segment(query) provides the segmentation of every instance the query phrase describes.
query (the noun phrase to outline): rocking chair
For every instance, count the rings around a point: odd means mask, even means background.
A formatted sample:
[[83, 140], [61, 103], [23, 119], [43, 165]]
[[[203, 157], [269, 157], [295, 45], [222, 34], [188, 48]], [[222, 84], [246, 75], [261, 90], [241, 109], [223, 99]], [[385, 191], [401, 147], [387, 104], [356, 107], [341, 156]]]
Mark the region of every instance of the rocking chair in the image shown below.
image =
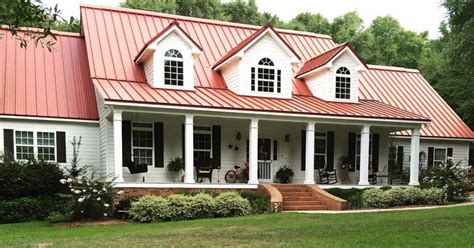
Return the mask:
[[332, 170], [330, 171], [326, 169], [322, 169], [318, 167], [319, 179], [320, 179], [319, 182], [321, 184], [335, 184], [338, 182], [337, 179], [337, 175], [335, 170]]
[[200, 183], [204, 182], [203, 181], [203, 178], [208, 178], [209, 182], [212, 183], [212, 182], [213, 160], [209, 158], [199, 158], [195, 160], [195, 164], [197, 177], [197, 181]]

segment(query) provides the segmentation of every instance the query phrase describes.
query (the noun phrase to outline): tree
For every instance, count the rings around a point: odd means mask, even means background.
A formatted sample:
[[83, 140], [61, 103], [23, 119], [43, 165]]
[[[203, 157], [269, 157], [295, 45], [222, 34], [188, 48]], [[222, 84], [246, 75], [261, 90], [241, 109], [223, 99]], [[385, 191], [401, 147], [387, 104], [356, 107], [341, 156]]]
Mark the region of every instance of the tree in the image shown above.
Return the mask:
[[[0, 2], [0, 24], [7, 24], [9, 30], [13, 36], [17, 38], [20, 42], [20, 47], [26, 47], [29, 40], [34, 41], [35, 45], [39, 44], [44, 45], [50, 50], [56, 39], [54, 34], [51, 28], [61, 19], [60, 15], [60, 10], [58, 10], [57, 5], [53, 8], [47, 7], [39, 0], [9, 0]], [[29, 28], [32, 27], [40, 28], [40, 31], [34, 31]], [[27, 27], [25, 32], [19, 32], [21, 27]], [[49, 37], [52, 39], [47, 39]]]
[[289, 22], [286, 26], [287, 28], [292, 29], [305, 31], [322, 34], [330, 34], [330, 25], [328, 20], [324, 17], [319, 14], [313, 14], [308, 12], [304, 12], [299, 14]]
[[176, 0], [176, 13], [182, 15], [190, 16], [209, 19], [216, 19], [221, 20], [225, 19], [220, 0]]
[[120, 3], [121, 7], [137, 9], [144, 10], [159, 12], [165, 13], [176, 14], [177, 5], [176, 0], [125, 0], [125, 2]]
[[363, 20], [356, 11], [352, 11], [354, 12], [349, 12], [334, 19], [331, 25], [331, 32], [333, 39], [336, 43], [342, 43], [348, 41], [353, 42], [356, 38], [362, 32], [363, 28]]
[[235, 1], [231, 1], [227, 3], [222, 4], [223, 10], [227, 21], [234, 22], [250, 24], [256, 25], [260, 25], [262, 21], [261, 15], [258, 10], [256, 5], [255, 0], [244, 1], [242, 0], [237, 0]]

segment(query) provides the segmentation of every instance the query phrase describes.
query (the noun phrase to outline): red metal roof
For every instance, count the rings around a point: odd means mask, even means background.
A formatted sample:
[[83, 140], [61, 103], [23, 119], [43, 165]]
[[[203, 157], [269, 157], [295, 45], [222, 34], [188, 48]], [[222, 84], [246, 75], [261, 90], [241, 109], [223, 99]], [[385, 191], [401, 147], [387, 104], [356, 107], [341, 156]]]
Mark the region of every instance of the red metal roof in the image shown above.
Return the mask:
[[291, 50], [291, 51], [298, 59], [302, 59], [301, 58], [293, 49], [275, 30], [272, 26], [270, 22], [258, 30], [253, 33], [237, 45], [234, 47], [228, 52], [219, 60], [211, 67], [214, 69], [229, 59], [237, 53], [248, 45], [259, 36], [267, 30], [270, 30], [277, 35], [279, 39], [283, 42], [286, 47]]
[[[270, 110], [284, 108], [288, 111], [289, 105], [303, 100], [312, 104], [302, 104], [295, 108], [309, 109], [318, 108], [320, 112], [332, 112], [324, 109], [330, 106], [342, 106], [348, 111], [360, 105], [342, 104], [332, 105], [317, 98], [304, 96], [311, 96], [311, 92], [304, 81], [294, 78], [293, 83], [293, 100], [261, 98], [254, 97], [250, 102], [248, 97], [242, 98], [230, 92], [220, 74], [213, 71], [212, 66], [226, 54], [262, 27], [255, 26], [136, 10], [111, 7], [81, 6], [81, 14], [91, 75], [96, 86], [105, 87], [99, 91], [105, 99], [120, 101], [177, 104], [189, 105], [197, 102], [217, 107], [234, 102], [236, 107], [253, 102], [261, 104], [264, 108]], [[438, 137], [473, 138], [472, 132], [429, 85], [418, 72], [408, 72], [404, 69], [377, 69], [372, 66], [360, 78], [360, 98], [378, 100], [382, 102], [432, 119], [433, 123], [422, 130], [422, 135]], [[133, 62], [133, 58], [144, 44], [170, 24], [174, 20], [179, 21], [181, 27], [203, 48], [203, 53], [195, 59], [195, 81], [196, 91], [177, 91], [153, 89], [147, 86], [143, 68]], [[336, 46], [329, 36], [295, 31], [275, 29], [276, 31], [289, 46], [305, 61], [315, 58]], [[270, 102], [285, 102], [284, 107], [278, 105], [272, 106]], [[382, 113], [368, 112], [364, 114], [384, 115]], [[385, 113], [386, 116], [397, 116], [397, 114]], [[300, 68], [294, 66], [293, 71], [298, 72]], [[370, 101], [371, 105], [378, 102]], [[243, 98], [247, 101], [240, 102]]]
[[200, 107], [209, 107], [223, 109], [281, 112], [304, 114], [374, 118], [429, 121], [427, 118], [389, 105], [376, 100], [363, 100], [358, 103], [350, 103], [330, 102], [311, 96], [296, 95], [289, 99], [272, 98], [245, 96], [239, 95], [227, 89], [223, 89], [206, 87], [196, 87], [194, 91], [186, 90], [163, 89], [153, 88], [146, 82], [133, 82], [102, 79], [93, 79], [94, 84], [101, 95], [107, 101], [113, 101], [170, 105]]
[[39, 45], [36, 47], [31, 41], [26, 48], [21, 48], [19, 42], [6, 29], [0, 29], [0, 115], [32, 116], [39, 117], [84, 119], [93, 120], [98, 119], [98, 110], [93, 86], [91, 82], [85, 48], [85, 42], [78, 34], [59, 32], [55, 33], [57, 40], [51, 52]]
[[134, 62], [137, 62], [138, 59], [149, 45], [155, 41], [163, 35], [169, 30], [173, 28], [174, 27], [178, 28], [198, 49], [202, 50], [202, 49], [198, 43], [191, 38], [187, 32], [182, 29], [179, 25], [179, 22], [175, 20], [176, 21], [171, 22], [166, 28], [161, 31], [147, 42], [145, 44], [136, 56], [135, 55]]
[[298, 72], [295, 76], [296, 77], [297, 77], [321, 67], [325, 65], [330, 61], [343, 50], [347, 47], [354, 53], [364, 66], [366, 66], [364, 62], [361, 60], [359, 56], [355, 51], [350, 44], [346, 42], [327, 51], [305, 62]]

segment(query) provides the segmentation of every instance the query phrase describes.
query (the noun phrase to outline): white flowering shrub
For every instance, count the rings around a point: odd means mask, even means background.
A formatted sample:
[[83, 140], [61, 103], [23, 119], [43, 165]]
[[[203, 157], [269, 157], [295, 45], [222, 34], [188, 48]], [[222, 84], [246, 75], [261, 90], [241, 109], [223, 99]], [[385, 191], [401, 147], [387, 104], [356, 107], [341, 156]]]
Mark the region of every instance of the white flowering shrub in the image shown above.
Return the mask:
[[462, 167], [460, 161], [458, 163], [454, 164], [451, 159], [448, 159], [447, 163], [432, 166], [432, 167], [426, 170], [422, 171], [421, 176], [421, 188], [436, 188], [444, 190], [444, 201], [455, 202], [464, 201], [468, 199], [469, 195], [470, 183], [466, 179], [466, 168]]
[[69, 186], [72, 195], [74, 200], [71, 210], [75, 219], [100, 219], [109, 216], [112, 212], [112, 202], [115, 195], [124, 193], [120, 191], [117, 192], [113, 187], [113, 182], [102, 176], [96, 178], [93, 173], [90, 177], [83, 175], [71, 178], [61, 179], [61, 183]]

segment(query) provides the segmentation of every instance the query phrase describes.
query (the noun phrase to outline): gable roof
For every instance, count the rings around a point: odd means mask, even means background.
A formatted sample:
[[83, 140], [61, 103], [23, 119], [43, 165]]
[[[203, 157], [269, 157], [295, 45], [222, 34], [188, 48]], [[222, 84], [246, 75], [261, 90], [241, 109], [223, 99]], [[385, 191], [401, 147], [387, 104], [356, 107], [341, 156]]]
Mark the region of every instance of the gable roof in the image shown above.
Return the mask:
[[298, 72], [295, 76], [295, 77], [299, 77], [310, 72], [315, 70], [327, 64], [347, 48], [351, 51], [364, 66], [367, 67], [367, 66], [360, 57], [350, 44], [350, 43], [346, 42], [327, 51], [305, 62]]
[[37, 117], [98, 120], [98, 112], [94, 89], [91, 81], [87, 59], [85, 52], [85, 42], [79, 34], [62, 32], [54, 32], [57, 38], [51, 52], [40, 45], [36, 46], [32, 42], [25, 48], [21, 48], [19, 42], [5, 29], [0, 29], [0, 115], [8, 115]]
[[189, 36], [189, 34], [180, 27], [178, 21], [174, 20], [165, 28], [153, 37], [147, 42], [146, 42], [135, 57], [133, 62], [137, 63], [139, 59], [143, 54], [148, 46], [149, 46], [157, 40], [164, 37], [161, 37], [165, 35], [169, 32], [169, 31], [175, 28], [181, 32], [196, 48], [202, 51], [203, 50], [201, 46], [193, 39]]
[[275, 34], [276, 36], [286, 47], [290, 51], [300, 60], [301, 58], [285, 40], [283, 40], [281, 36], [276, 32], [271, 23], [269, 23], [264, 26], [258, 30], [253, 33], [237, 45], [234, 47], [212, 66], [213, 70], [217, 68], [231, 58], [240, 51], [243, 50], [250, 45], [255, 41], [260, 38], [261, 38], [263, 34], [269, 31]]
[[[127, 101], [145, 99], [158, 101], [160, 97], [170, 98], [169, 102], [178, 102], [174, 98], [180, 99], [182, 96], [197, 97], [197, 99], [186, 99], [182, 102], [205, 101], [209, 96], [202, 94], [189, 94], [185, 92], [177, 92], [172, 97], [167, 90], [148, 96], [146, 92], [152, 88], [144, 88], [146, 80], [143, 68], [133, 62], [134, 56], [145, 43], [175, 20], [179, 21], [180, 25], [194, 40], [198, 41], [203, 49], [202, 54], [196, 58], [194, 67], [196, 92], [200, 92], [198, 87], [216, 89], [227, 89], [225, 82], [220, 74], [214, 71], [211, 67], [229, 51], [262, 27], [256, 26], [144, 11], [113, 7], [81, 6], [81, 13], [82, 27], [85, 38], [90, 71], [90, 75], [93, 79], [109, 81], [115, 91], [109, 94], [123, 94], [123, 98]], [[462, 121], [416, 70], [384, 67], [380, 69], [370, 65], [368, 70], [360, 77], [360, 99], [376, 100], [430, 118], [433, 123], [422, 129], [422, 136], [462, 138], [474, 138], [472, 131]], [[274, 29], [282, 37], [305, 62], [337, 46], [329, 36], [289, 30]], [[293, 78], [293, 96], [312, 96], [310, 91], [304, 80]], [[216, 101], [220, 101], [220, 95], [210, 95]], [[435, 109], [443, 109], [442, 113], [436, 114]], [[298, 73], [299, 67], [293, 66], [293, 71]], [[256, 98], [256, 103], [267, 99]], [[102, 97], [108, 97], [105, 93], [101, 92]], [[429, 97], [423, 92], [430, 92]]]

